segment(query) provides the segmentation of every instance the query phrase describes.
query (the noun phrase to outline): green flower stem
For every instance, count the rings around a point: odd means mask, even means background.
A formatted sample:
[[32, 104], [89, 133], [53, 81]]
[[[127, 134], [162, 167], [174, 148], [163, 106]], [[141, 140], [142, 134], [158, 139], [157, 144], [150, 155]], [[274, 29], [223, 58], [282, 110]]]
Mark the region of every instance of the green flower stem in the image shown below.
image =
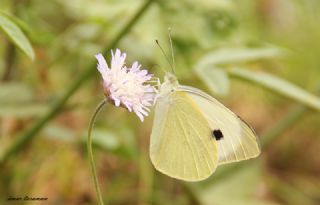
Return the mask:
[[94, 160], [92, 148], [92, 137], [91, 135], [95, 120], [98, 114], [106, 103], [106, 99], [105, 99], [101, 102], [100, 102], [92, 116], [89, 125], [88, 132], [87, 147], [89, 160], [90, 162], [91, 170], [94, 181], [95, 188], [97, 196], [99, 203], [99, 205], [103, 205], [103, 201], [101, 193], [99, 186], [97, 174]]
[[[89, 79], [94, 75], [96, 71], [96, 66], [94, 62], [85, 72], [80, 75], [68, 89], [62, 97], [55, 103], [47, 114], [40, 119], [38, 121], [33, 127], [22, 134], [17, 140], [13, 142], [12, 146], [4, 153], [0, 160], [0, 165], [6, 162], [10, 156], [17, 154], [28, 142], [32, 140], [37, 133], [53, 118], [57, 115], [72, 95]], [[104, 52], [108, 52], [118, 44], [119, 42], [130, 30], [138, 21], [142, 15], [142, 14], [146, 12], [149, 7], [154, 0], [147, 0], [136, 13], [131, 19], [120, 31], [116, 36], [109, 46], [107, 46]]]

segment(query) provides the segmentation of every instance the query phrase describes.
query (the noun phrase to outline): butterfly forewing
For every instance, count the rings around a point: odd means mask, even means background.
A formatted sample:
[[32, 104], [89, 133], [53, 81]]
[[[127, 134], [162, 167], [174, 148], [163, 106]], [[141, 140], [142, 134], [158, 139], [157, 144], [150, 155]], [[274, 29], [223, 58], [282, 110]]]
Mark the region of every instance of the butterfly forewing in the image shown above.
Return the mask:
[[217, 143], [211, 136], [211, 128], [207, 120], [199, 108], [188, 94], [184, 92], [175, 91], [165, 96], [157, 99], [154, 122], [150, 142], [150, 154], [151, 160], [157, 170], [172, 177], [188, 181], [196, 181], [204, 179], [211, 175], [214, 171], [218, 163], [218, 158]]
[[229, 163], [232, 162], [239, 161], [255, 157], [260, 154], [260, 150], [256, 135], [252, 129], [242, 120], [236, 115], [212, 97], [205, 93], [199, 90], [192, 87], [186, 86], [180, 86], [179, 88], [180, 92], [187, 93], [187, 94], [197, 106], [205, 117], [210, 126], [211, 130], [211, 137], [216, 140], [218, 147], [219, 164]]

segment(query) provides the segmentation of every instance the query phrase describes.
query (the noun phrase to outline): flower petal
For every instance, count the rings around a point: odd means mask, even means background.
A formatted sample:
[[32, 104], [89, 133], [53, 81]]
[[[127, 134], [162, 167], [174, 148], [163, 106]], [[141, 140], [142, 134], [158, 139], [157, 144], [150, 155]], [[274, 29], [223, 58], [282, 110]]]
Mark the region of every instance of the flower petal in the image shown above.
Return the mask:
[[101, 74], [105, 73], [107, 69], [109, 69], [105, 59], [101, 53], [100, 53], [96, 55], [95, 56], [98, 61], [98, 65], [97, 68]]
[[138, 116], [142, 123], [144, 120], [144, 116], [140, 113], [137, 111], [135, 111], [136, 115]]

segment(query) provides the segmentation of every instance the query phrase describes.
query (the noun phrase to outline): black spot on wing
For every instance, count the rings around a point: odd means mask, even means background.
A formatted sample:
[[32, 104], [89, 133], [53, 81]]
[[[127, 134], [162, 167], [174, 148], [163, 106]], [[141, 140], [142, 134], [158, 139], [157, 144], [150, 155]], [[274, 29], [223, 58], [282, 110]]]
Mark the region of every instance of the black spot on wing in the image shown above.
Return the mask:
[[222, 139], [224, 137], [223, 134], [220, 129], [216, 129], [218, 130], [213, 130], [212, 133], [212, 137], [213, 137], [218, 141]]

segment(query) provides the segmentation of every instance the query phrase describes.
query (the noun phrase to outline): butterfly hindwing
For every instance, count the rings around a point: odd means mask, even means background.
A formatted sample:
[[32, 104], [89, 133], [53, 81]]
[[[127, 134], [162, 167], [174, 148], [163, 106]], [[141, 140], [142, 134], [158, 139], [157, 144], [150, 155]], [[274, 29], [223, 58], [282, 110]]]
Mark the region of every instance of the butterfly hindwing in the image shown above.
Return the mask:
[[187, 94], [199, 108], [209, 124], [212, 132], [212, 137], [217, 141], [218, 149], [219, 160], [219, 164], [223, 164], [238, 161], [244, 160], [258, 156], [260, 153], [260, 148], [257, 139], [256, 135], [252, 129], [242, 120], [236, 115], [212, 97], [205, 93], [199, 90], [192, 87], [186, 86], [180, 86], [179, 89]]
[[156, 169], [172, 177], [188, 181], [196, 181], [204, 179], [210, 176], [214, 171], [218, 163], [218, 158], [217, 143], [211, 136], [211, 129], [209, 123], [198, 107], [187, 93], [175, 91], [158, 99], [157, 99], [154, 122], [150, 142], [150, 154], [151, 160]]

